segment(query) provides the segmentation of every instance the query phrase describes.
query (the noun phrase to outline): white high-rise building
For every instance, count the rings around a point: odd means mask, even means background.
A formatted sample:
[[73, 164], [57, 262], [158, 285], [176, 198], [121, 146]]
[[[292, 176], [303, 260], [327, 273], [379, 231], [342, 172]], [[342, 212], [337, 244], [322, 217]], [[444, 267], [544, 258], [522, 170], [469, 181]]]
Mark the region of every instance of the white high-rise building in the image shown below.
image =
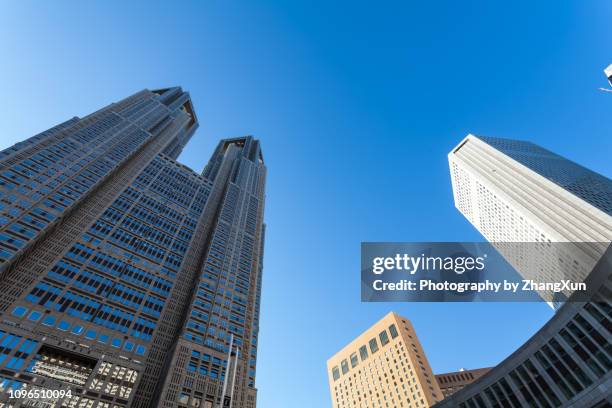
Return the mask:
[[604, 68], [604, 72], [610, 83], [611, 86], [612, 84], [612, 64], [610, 64], [605, 70]]
[[[475, 136], [470, 134], [448, 154], [455, 206], [525, 279], [530, 279], [540, 282], [557, 282], [564, 278], [576, 282], [583, 281], [612, 240], [612, 180], [590, 170], [530, 142]], [[548, 291], [540, 291], [541, 297], [556, 309], [572, 292], [555, 293]]]

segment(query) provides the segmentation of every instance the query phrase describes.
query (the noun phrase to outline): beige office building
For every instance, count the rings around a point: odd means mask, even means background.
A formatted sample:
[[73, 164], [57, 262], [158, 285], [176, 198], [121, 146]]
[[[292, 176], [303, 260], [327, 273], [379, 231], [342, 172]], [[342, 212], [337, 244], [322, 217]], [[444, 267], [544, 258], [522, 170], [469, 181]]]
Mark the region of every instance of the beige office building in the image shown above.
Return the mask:
[[413, 327], [409, 320], [391, 312], [327, 361], [327, 368], [333, 408], [415, 408], [430, 407], [443, 398], [441, 392]]

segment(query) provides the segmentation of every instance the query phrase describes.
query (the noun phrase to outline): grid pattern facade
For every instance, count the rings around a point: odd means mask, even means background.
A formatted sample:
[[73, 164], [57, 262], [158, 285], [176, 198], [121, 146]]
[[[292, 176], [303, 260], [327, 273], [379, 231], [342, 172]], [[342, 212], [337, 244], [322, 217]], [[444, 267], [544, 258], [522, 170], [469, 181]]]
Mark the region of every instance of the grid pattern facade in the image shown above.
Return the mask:
[[479, 137], [486, 143], [521, 164], [575, 195], [608, 215], [612, 217], [612, 180], [530, 142], [490, 137]]
[[[200, 174], [174, 161], [198, 126], [189, 95], [177, 87], [158, 91], [143, 91], [81, 119], [72, 119], [0, 153], [0, 289], [5, 296], [0, 300], [0, 404], [11, 406], [25, 401], [8, 400], [9, 389], [70, 389], [73, 397], [44, 402], [50, 407], [149, 407], [159, 404], [160, 390], [188, 321], [187, 314], [219, 216], [222, 203], [241, 160], [245, 142], [256, 143], [251, 137], [220, 142], [226, 148], [213, 155], [219, 168], [212, 178]], [[262, 211], [257, 211], [252, 237], [257, 254], [246, 260], [252, 262], [247, 289], [250, 315], [245, 316], [240, 330], [250, 329], [243, 339], [250, 344], [258, 326], [258, 281], [263, 234]], [[222, 358], [216, 367], [222, 380], [228, 362]], [[227, 336], [215, 335], [216, 349], [222, 349]], [[254, 361], [252, 378], [238, 378], [254, 391]], [[173, 400], [164, 400], [165, 406], [182, 406], [178, 396]], [[210, 308], [215, 320], [219, 300], [211, 299]], [[263, 204], [263, 176], [256, 192]], [[203, 331], [206, 345], [211, 335]], [[258, 160], [258, 170], [264, 168], [262, 160]], [[234, 403], [233, 407], [248, 406]]]
[[381, 407], [406, 408], [429, 407], [443, 398], [442, 395], [414, 329], [409, 321], [392, 312], [361, 335], [328, 361], [327, 366], [333, 408], [372, 408]]
[[588, 285], [598, 289], [588, 302], [574, 303], [566, 302], [549, 322], [526, 343], [504, 361], [476, 381], [437, 404], [436, 408], [540, 407], [544, 408], [559, 407], [563, 408], [576, 407], [601, 408], [612, 405], [612, 313], [612, 250], [608, 250], [587, 280]]
[[[250, 137], [245, 139], [230, 139], [221, 143], [203, 174], [216, 177], [223, 168], [223, 162], [220, 157], [232, 157], [226, 188], [221, 201], [218, 214], [194, 290], [175, 354], [171, 365], [172, 369], [166, 378], [162, 405], [170, 407], [177, 398], [183, 406], [196, 406], [213, 407], [216, 401], [224, 397], [224, 403], [236, 407], [255, 408], [256, 394], [255, 384], [261, 288], [261, 270], [263, 259], [263, 224], [265, 169], [263, 164], [259, 142]], [[227, 391], [223, 395], [224, 384]]]
[[[455, 205], [459, 210], [500, 252], [524, 278], [542, 282], [551, 282], [566, 279], [582, 282], [602, 255], [612, 238], [612, 216], [598, 208], [595, 201], [586, 201], [573, 191], [566, 188], [570, 183], [552, 182], [553, 173], [558, 180], [577, 165], [529, 143], [478, 137], [469, 135], [448, 155]], [[557, 308], [572, 292], [555, 293], [541, 290], [540, 295]], [[596, 177], [585, 169], [590, 178], [610, 181], [602, 176]], [[514, 242], [529, 242], [535, 245], [521, 245], [503, 244]], [[562, 246], [550, 245], [557, 242], [574, 243]]]

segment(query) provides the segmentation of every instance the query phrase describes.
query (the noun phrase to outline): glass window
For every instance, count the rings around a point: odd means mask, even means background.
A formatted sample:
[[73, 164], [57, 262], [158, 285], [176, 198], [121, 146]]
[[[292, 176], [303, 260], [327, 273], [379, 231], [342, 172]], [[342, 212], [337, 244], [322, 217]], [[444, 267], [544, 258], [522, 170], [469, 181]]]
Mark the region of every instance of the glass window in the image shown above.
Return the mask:
[[356, 367], [358, 364], [358, 358], [356, 353], [352, 353], [350, 357], [351, 367], [352, 368]]
[[384, 331], [380, 333], [379, 336], [381, 342], [381, 346], [383, 346], [389, 343], [389, 339], [386, 331]]
[[398, 335], [398, 332], [396, 327], [393, 323], [390, 327], [389, 325], [389, 331], [391, 335], [391, 336], [394, 340]]
[[103, 343], [107, 343], [109, 338], [109, 336], [105, 334], [101, 334], [98, 340], [99, 342]]
[[13, 316], [21, 317], [25, 315], [25, 314], [28, 310], [27, 308], [20, 306], [16, 306], [12, 313]]
[[369, 343], [371, 353], [374, 354], [377, 350], [378, 352], [378, 345], [376, 339], [377, 338], [374, 338], [370, 340]]
[[365, 346], [361, 346], [359, 350], [361, 360], [363, 361], [367, 359], [368, 358], [368, 354], [367, 347]]
[[140, 345], [139, 344], [136, 348], [136, 354], [140, 355], [144, 355], [146, 351], [146, 348], [144, 346]]
[[48, 326], [52, 326], [55, 324], [56, 318], [52, 316], [47, 316], [43, 319], [42, 324]]
[[29, 316], [28, 319], [32, 321], [38, 321], [42, 315], [40, 312], [36, 311], [32, 311]]
[[124, 349], [128, 351], [132, 351], [134, 348], [134, 344], [128, 341], [127, 340], [124, 346]]
[[94, 330], [88, 330], [86, 333], [85, 337], [89, 339], [95, 339], [96, 337], [96, 331]]
[[83, 326], [78, 325], [74, 327], [73, 326], [72, 333], [79, 335], [83, 332], [84, 329]]
[[348, 364], [347, 360], [342, 360], [341, 365], [341, 369], [343, 374], [345, 374], [349, 371]]
[[119, 348], [121, 346], [122, 340], [118, 338], [113, 338], [111, 344], [114, 347]]
[[332, 374], [334, 381], [338, 380], [340, 376], [340, 374], [338, 366], [334, 366], [332, 370]]
[[69, 329], [70, 325], [67, 321], [63, 320], [59, 323], [58, 327], [60, 330], [67, 331]]

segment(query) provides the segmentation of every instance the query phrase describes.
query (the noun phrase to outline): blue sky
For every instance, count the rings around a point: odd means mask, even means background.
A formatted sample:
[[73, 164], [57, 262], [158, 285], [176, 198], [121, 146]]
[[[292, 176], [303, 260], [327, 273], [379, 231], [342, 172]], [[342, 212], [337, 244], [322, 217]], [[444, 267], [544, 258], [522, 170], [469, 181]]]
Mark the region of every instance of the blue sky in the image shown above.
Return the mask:
[[612, 175], [610, 124], [611, 95], [596, 91], [606, 83], [602, 71], [612, 60], [609, 25], [612, 2], [598, 0], [588, 2], [518, 1], [512, 2], [468, 1], [406, 2], [256, 2], [4, 2], [0, 14], [0, 76], [2, 80], [0, 147], [6, 147], [73, 116], [82, 116], [139, 90], [179, 85], [190, 91], [202, 126], [179, 160], [199, 171], [220, 138], [251, 133], [261, 139], [269, 173], [266, 208], [267, 234], [258, 372], [259, 407], [330, 407], [325, 360], [391, 309], [411, 319], [435, 372], [495, 365], [534, 333], [553, 313], [543, 304], [361, 304], [359, 288], [359, 245], [361, 241], [481, 241], [481, 237], [454, 208], [445, 154], [467, 133], [528, 139], [608, 176]]

